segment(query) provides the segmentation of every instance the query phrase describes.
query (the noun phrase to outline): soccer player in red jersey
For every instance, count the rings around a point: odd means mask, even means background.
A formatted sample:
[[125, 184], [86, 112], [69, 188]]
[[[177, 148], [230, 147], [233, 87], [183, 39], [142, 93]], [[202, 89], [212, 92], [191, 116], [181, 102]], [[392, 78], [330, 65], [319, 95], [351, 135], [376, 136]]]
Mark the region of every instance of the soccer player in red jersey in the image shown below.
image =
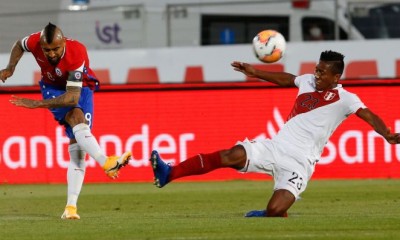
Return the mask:
[[367, 123], [389, 143], [394, 144], [400, 144], [400, 134], [392, 132], [381, 119], [364, 105], [357, 95], [346, 91], [338, 82], [344, 70], [344, 55], [333, 51], [325, 51], [321, 53], [319, 62], [316, 66], [314, 74], [308, 74], [297, 76], [283, 72], [268, 72], [255, 69], [247, 63], [237, 62], [231, 64], [235, 70], [248, 76], [258, 78], [285, 87], [298, 87], [299, 91], [293, 108], [286, 122], [280, 131], [271, 139], [256, 140], [239, 142], [231, 148], [208, 154], [199, 154], [184, 161], [175, 166], [171, 166], [163, 162], [157, 151], [153, 150], [150, 158], [155, 178], [155, 185], [160, 188], [174, 180], [186, 176], [204, 174], [218, 168], [230, 167], [241, 172], [253, 172], [264, 173], [274, 177], [274, 192], [265, 209], [261, 210], [254, 210], [247, 213], [245, 217], [286, 217], [289, 209], [304, 190], [315, 169], [315, 165], [320, 158], [324, 147], [330, 137], [338, 126], [351, 114], [355, 114]]
[[84, 179], [86, 166], [85, 157], [87, 153], [100, 164], [108, 176], [113, 179], [118, 177], [119, 169], [127, 164], [131, 158], [131, 152], [126, 152], [121, 156], [105, 156], [95, 137], [91, 133], [93, 114], [93, 92], [99, 88], [99, 82], [89, 66], [89, 59], [85, 46], [80, 42], [64, 37], [61, 29], [50, 23], [42, 31], [34, 33], [20, 40], [16, 41], [12, 48], [9, 62], [6, 68], [0, 71], [0, 80], [5, 81], [12, 76], [17, 65], [24, 52], [31, 52], [41, 70], [42, 79], [39, 83], [43, 99], [39, 100], [29, 99], [16, 96], [12, 96], [10, 102], [16, 106], [28, 108], [48, 108], [60, 125], [64, 125], [66, 133], [70, 140], [69, 149], [70, 160], [67, 172], [68, 193], [67, 204], [61, 219], [81, 219], [77, 212], [77, 202]]

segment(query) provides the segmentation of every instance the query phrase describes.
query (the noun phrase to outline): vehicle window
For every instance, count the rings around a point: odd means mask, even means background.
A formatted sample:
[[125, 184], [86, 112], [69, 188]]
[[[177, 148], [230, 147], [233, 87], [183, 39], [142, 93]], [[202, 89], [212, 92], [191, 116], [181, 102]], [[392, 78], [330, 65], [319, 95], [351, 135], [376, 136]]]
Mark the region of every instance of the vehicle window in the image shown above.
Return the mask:
[[260, 16], [226, 15], [202, 15], [201, 24], [201, 45], [210, 45], [233, 44], [237, 44], [250, 43], [256, 34], [262, 30], [271, 29], [279, 31], [284, 36], [287, 41], [289, 41], [289, 31], [288, 29], [289, 17], [276, 16]]
[[351, 12], [351, 20], [354, 26], [368, 39], [393, 38], [400, 38], [400, 4], [386, 4], [377, 7], [369, 8], [365, 7], [361, 7], [355, 8], [355, 10]]
[[[302, 20], [302, 26], [303, 40], [306, 41], [312, 41], [331, 40], [335, 40], [335, 26], [334, 22], [330, 19], [325, 18], [321, 17], [304, 17]], [[339, 28], [339, 36], [340, 40], [347, 40], [348, 36], [345, 31], [341, 28]]]

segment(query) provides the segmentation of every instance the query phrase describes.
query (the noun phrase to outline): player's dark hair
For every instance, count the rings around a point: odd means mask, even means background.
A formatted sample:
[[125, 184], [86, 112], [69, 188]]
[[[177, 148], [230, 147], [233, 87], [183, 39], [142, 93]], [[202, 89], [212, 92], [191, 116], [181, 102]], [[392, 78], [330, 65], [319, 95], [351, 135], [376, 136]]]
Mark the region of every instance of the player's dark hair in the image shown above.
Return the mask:
[[46, 41], [49, 44], [51, 44], [54, 38], [55, 33], [57, 28], [57, 26], [53, 24], [50, 22], [49, 22], [44, 29], [43, 35], [44, 34]]
[[344, 63], [343, 58], [344, 60], [344, 55], [334, 51], [328, 50], [323, 52], [322, 52], [320, 56], [320, 61], [328, 62], [332, 64], [332, 65], [331, 69], [333, 73], [338, 74], [342, 74], [344, 69]]

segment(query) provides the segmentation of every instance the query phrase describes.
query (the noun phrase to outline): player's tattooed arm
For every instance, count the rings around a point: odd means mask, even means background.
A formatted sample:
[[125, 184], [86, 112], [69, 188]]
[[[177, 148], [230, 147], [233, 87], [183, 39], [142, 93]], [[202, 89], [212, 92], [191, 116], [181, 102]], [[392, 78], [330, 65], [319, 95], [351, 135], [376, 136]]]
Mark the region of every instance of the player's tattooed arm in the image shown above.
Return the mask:
[[74, 106], [78, 104], [80, 96], [81, 91], [81, 87], [73, 86], [67, 86], [66, 91], [65, 93], [57, 97], [49, 99], [39, 100], [29, 99], [20, 97], [13, 95], [11, 99], [10, 100], [11, 103], [17, 106], [28, 108], [56, 108]]
[[48, 99], [38, 100], [23, 98], [17, 96], [13, 96], [10, 100], [11, 103], [17, 106], [28, 108], [54, 108], [69, 107], [74, 106], [78, 104], [81, 92], [83, 75], [82, 71], [77, 70], [75, 71], [70, 71], [69, 74], [66, 86], [66, 92], [59, 96]]
[[0, 80], [4, 83], [8, 78], [12, 76], [16, 67], [24, 52], [23, 47], [22, 49], [21, 41], [19, 40], [15, 42], [12, 48], [11, 53], [7, 67], [4, 69], [0, 70]]
[[66, 88], [66, 92], [63, 94], [55, 98], [42, 100], [42, 108], [56, 108], [74, 106], [78, 104], [81, 92], [81, 87], [71, 86], [67, 86]]

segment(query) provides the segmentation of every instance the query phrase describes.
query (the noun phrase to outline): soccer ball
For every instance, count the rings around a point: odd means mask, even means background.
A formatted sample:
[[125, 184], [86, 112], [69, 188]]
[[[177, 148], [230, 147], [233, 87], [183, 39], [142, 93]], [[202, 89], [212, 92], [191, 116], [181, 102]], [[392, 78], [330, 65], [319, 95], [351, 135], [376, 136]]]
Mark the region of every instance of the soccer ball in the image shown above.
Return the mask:
[[260, 32], [254, 37], [253, 42], [253, 49], [256, 56], [260, 61], [267, 63], [272, 63], [277, 61], [281, 59], [284, 54], [286, 47], [286, 41], [282, 34], [274, 30], [265, 30]]

